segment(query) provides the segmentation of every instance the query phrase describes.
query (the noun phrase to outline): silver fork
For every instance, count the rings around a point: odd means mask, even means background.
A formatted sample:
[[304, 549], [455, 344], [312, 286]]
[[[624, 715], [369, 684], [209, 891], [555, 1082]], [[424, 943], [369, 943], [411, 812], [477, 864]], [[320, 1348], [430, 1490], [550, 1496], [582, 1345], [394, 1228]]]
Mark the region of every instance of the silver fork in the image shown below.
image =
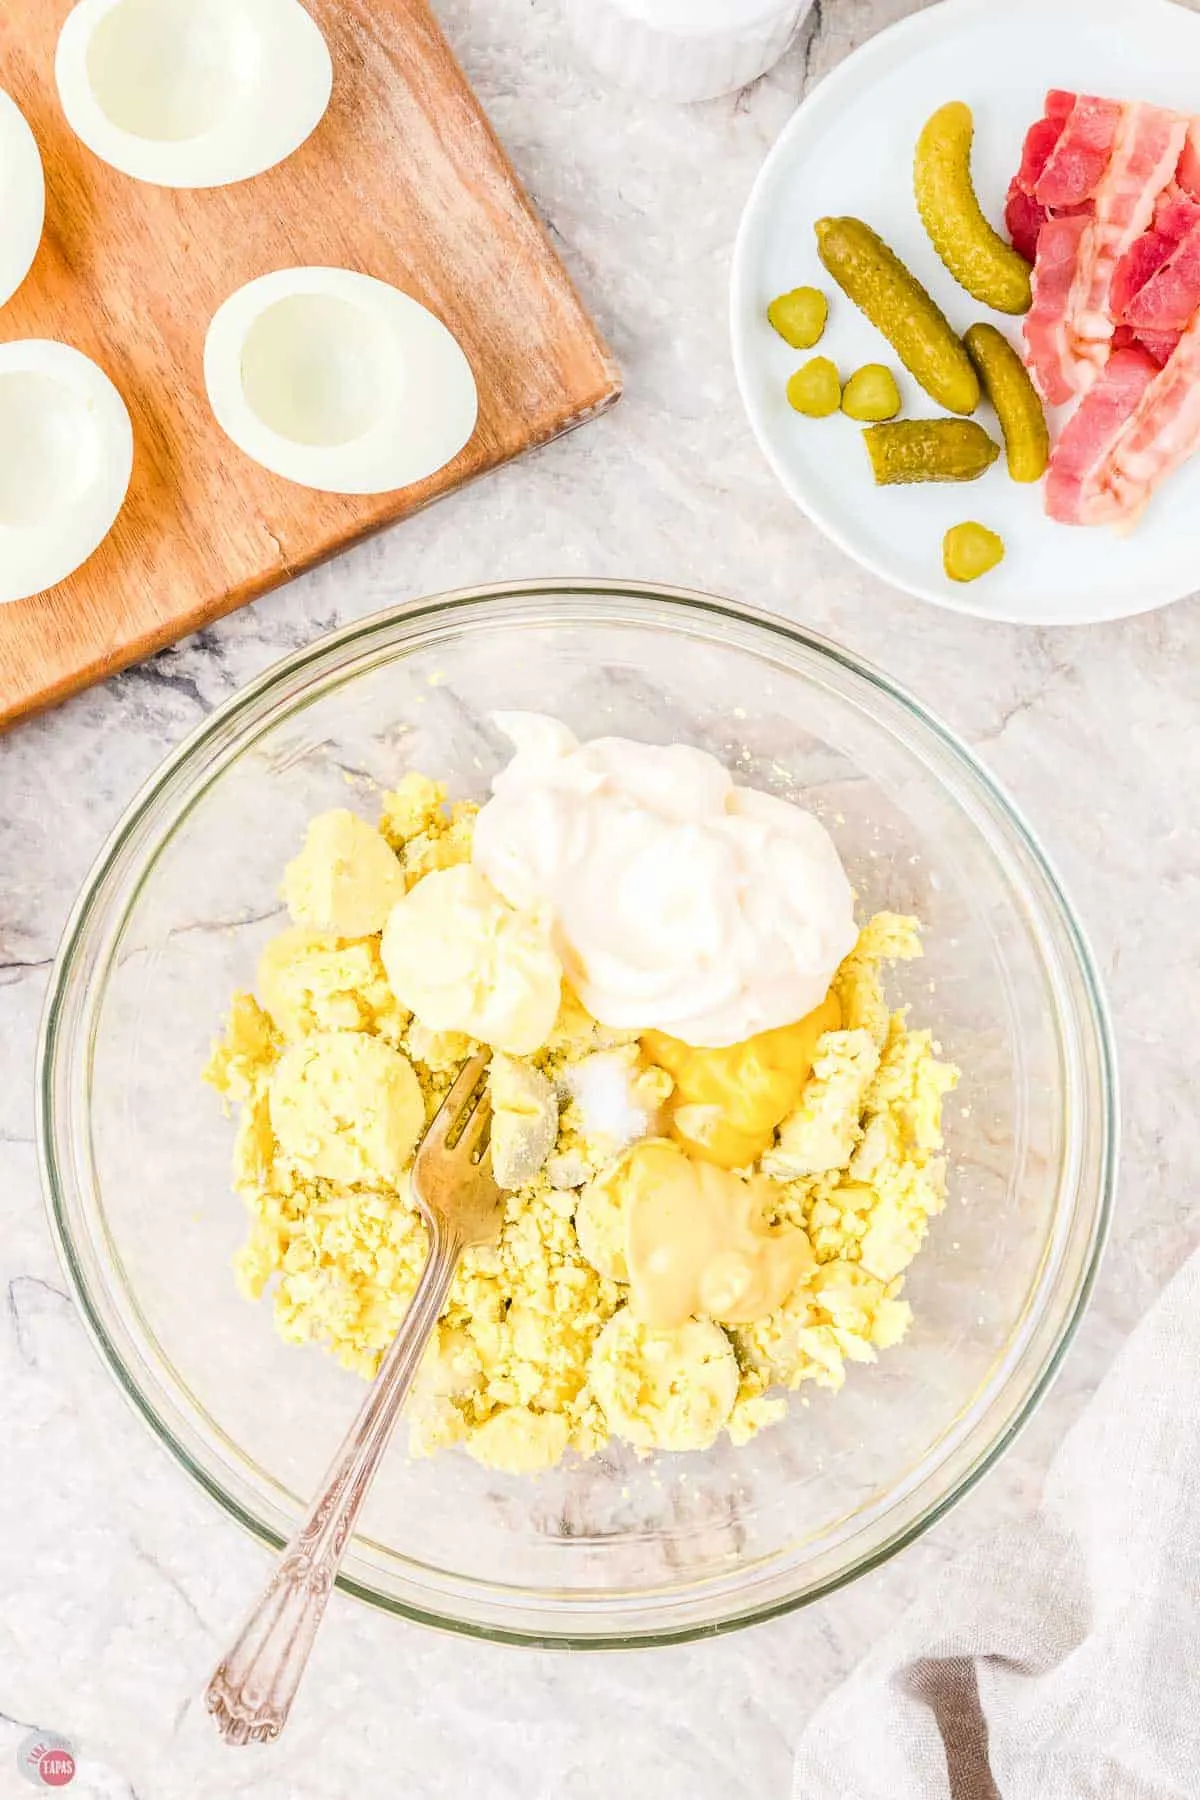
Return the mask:
[[282, 1731], [323, 1616], [347, 1542], [441, 1312], [464, 1249], [496, 1238], [502, 1218], [502, 1195], [492, 1173], [490, 1146], [491, 1106], [484, 1080], [489, 1058], [483, 1053], [463, 1067], [422, 1141], [411, 1174], [412, 1193], [429, 1230], [429, 1256], [407, 1312], [363, 1404], [301, 1526], [287, 1546], [273, 1578], [210, 1680], [205, 1701], [226, 1743], [269, 1742]]

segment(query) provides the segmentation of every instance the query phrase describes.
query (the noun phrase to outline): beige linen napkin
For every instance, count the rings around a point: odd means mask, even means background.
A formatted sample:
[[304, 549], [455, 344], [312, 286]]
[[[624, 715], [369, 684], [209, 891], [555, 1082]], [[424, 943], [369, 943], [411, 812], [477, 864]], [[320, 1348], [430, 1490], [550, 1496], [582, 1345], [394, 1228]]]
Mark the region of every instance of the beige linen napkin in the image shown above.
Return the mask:
[[960, 1559], [817, 1713], [800, 1741], [795, 1770], [794, 1800], [1197, 1800], [1200, 1795], [1200, 1253], [1183, 1267], [1126, 1347], [1052, 1465], [1041, 1507], [1031, 1522], [1003, 1530]]

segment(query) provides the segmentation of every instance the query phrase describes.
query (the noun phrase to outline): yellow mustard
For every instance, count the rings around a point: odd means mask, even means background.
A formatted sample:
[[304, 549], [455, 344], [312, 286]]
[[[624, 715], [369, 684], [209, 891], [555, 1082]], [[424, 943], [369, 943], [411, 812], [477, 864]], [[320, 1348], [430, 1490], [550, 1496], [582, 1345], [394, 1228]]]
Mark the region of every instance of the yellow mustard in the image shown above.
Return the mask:
[[795, 1024], [777, 1028], [724, 1048], [696, 1048], [655, 1030], [641, 1036], [643, 1053], [673, 1076], [676, 1089], [669, 1103], [671, 1136], [693, 1155], [727, 1170], [748, 1167], [771, 1145], [777, 1126], [794, 1110], [811, 1072], [820, 1037], [841, 1027], [841, 1007], [832, 991], [818, 1007]]

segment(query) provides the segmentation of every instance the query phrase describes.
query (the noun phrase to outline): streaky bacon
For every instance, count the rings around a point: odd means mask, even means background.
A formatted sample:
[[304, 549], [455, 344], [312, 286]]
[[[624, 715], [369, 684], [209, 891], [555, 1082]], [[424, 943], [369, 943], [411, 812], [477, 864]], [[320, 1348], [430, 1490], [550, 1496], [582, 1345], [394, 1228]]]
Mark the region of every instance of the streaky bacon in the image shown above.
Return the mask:
[[1116, 327], [1113, 338], [1113, 351], [1137, 346], [1143, 349], [1155, 362], [1159, 368], [1164, 368], [1179, 345], [1182, 334], [1178, 332], [1135, 332], [1129, 325], [1121, 324]]
[[1022, 161], [1015, 179], [1020, 188], [1032, 198], [1065, 129], [1066, 117], [1045, 117], [1036, 120], [1028, 131], [1023, 146]]
[[1147, 329], [1137, 333], [1137, 341], [1147, 352], [1160, 368], [1165, 368], [1178, 348], [1182, 340], [1182, 333], [1171, 331], [1152, 331]]
[[[1115, 271], [1110, 297], [1110, 310], [1117, 327], [1113, 347], [1126, 347], [1140, 332], [1120, 336], [1127, 323], [1127, 311], [1134, 300], [1170, 259], [1176, 250], [1200, 225], [1200, 203], [1183, 192], [1175, 182], [1163, 192], [1156, 204], [1152, 228], [1131, 245]], [[1177, 345], [1184, 319], [1176, 327], [1156, 328], [1141, 320], [1147, 335], [1141, 339], [1157, 361], [1164, 364]]]
[[[1078, 206], [1092, 196], [1106, 171], [1121, 122], [1123, 108], [1120, 103], [1094, 96], [1077, 96], [1057, 143], [1036, 185], [1035, 198], [1050, 210]], [[1047, 102], [1048, 106], [1057, 97], [1052, 93]]]
[[1123, 319], [1137, 331], [1166, 332], [1182, 332], [1200, 309], [1200, 224], [1176, 246], [1165, 240], [1167, 252], [1157, 269], [1151, 272], [1127, 300], [1122, 312]]
[[1193, 120], [1181, 155], [1177, 176], [1178, 184], [1183, 191], [1196, 199], [1200, 199], [1200, 120]]
[[1057, 97], [1070, 103], [1065, 112], [1057, 116], [1043, 116], [1031, 126], [1024, 141], [1021, 165], [1010, 186], [1006, 201], [1005, 218], [1010, 240], [1015, 248], [1032, 264], [1036, 259], [1038, 237], [1048, 216], [1048, 209], [1035, 199], [1037, 185], [1062, 135], [1074, 96], [1065, 94]]
[[1048, 405], [1062, 405], [1075, 394], [1075, 360], [1067, 334], [1067, 306], [1075, 283], [1081, 245], [1091, 223], [1085, 214], [1049, 219], [1041, 230], [1032, 281], [1033, 301], [1023, 325], [1027, 361], [1041, 396]]
[[1120, 126], [1107, 167], [1093, 195], [1094, 215], [1081, 242], [1075, 278], [1067, 304], [1068, 345], [1075, 358], [1072, 380], [1079, 391], [1086, 392], [1109, 358], [1115, 321], [1112, 315], [1111, 292], [1118, 265], [1131, 247], [1151, 226], [1157, 201], [1174, 177], [1190, 125], [1185, 116], [1137, 102], [1122, 109]]
[[1092, 525], [1117, 520], [1122, 514], [1119, 499], [1107, 489], [1102, 478], [1116, 442], [1161, 372], [1145, 351], [1135, 347], [1114, 351], [1102, 373], [1067, 424], [1054, 448], [1049, 467], [1045, 503], [1048, 516], [1063, 524]]
[[1047, 212], [1014, 178], [1008, 193], [1005, 210], [1006, 227], [1013, 247], [1032, 265], [1036, 260], [1040, 235], [1048, 216]]
[[1175, 252], [1176, 244], [1173, 239], [1152, 229], [1136, 240], [1125, 253], [1114, 271], [1109, 301], [1112, 320], [1118, 324], [1127, 322], [1127, 309], [1145, 286], [1168, 261]]
[[1186, 329], [1173, 356], [1142, 397], [1134, 413], [1113, 444], [1096, 480], [1121, 519], [1136, 517], [1157, 488], [1200, 448], [1200, 313]]
[[1050, 516], [1067, 524], [1088, 525], [1129, 521], [1140, 512], [1157, 486], [1200, 448], [1200, 117], [1187, 119], [1164, 109], [1051, 90], [1023, 145], [1021, 164], [1006, 197], [1006, 223], [1014, 246], [1034, 264], [1033, 305], [1024, 322], [1026, 358], [1043, 399], [1054, 405], [1084, 396], [1053, 449], [1045, 504]]
[[1176, 181], [1169, 185], [1156, 204], [1153, 225], [1154, 231], [1176, 242], [1181, 242], [1200, 221], [1200, 199], [1188, 194]]

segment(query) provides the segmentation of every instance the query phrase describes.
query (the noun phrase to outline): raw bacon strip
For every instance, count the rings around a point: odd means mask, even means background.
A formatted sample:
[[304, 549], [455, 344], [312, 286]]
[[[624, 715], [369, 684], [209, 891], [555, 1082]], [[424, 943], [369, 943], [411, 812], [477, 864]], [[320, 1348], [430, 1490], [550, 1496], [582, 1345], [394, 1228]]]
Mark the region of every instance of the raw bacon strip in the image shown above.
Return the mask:
[[[1079, 96], [1075, 101], [1056, 146], [1036, 186], [1035, 197], [1042, 205], [1052, 210], [1080, 205], [1092, 196], [1106, 171], [1121, 122], [1122, 110], [1120, 103], [1092, 96]], [[1047, 100], [1048, 107], [1058, 96], [1052, 93]]]
[[1111, 290], [1118, 265], [1131, 246], [1151, 225], [1157, 200], [1175, 174], [1188, 133], [1189, 120], [1179, 115], [1141, 103], [1123, 108], [1121, 123], [1107, 168], [1094, 192], [1094, 216], [1080, 245], [1076, 275], [1067, 306], [1068, 342], [1077, 357], [1073, 383], [1085, 392], [1109, 358], [1115, 321], [1111, 315]]
[[1137, 346], [1144, 350], [1160, 369], [1165, 367], [1180, 343], [1182, 334], [1178, 332], [1135, 332], [1129, 325], [1117, 325], [1112, 342], [1114, 351]]
[[1193, 120], [1189, 132], [1180, 160], [1177, 177], [1180, 188], [1186, 193], [1200, 201], [1200, 120]]
[[1036, 260], [1040, 235], [1049, 214], [1019, 184], [1015, 178], [1009, 189], [1005, 211], [1006, 228], [1013, 247], [1032, 265]]
[[1127, 309], [1146, 285], [1170, 259], [1176, 250], [1176, 242], [1155, 229], [1145, 233], [1130, 246], [1115, 269], [1110, 292], [1110, 310], [1113, 321], [1134, 323], [1126, 319]]
[[1024, 143], [1021, 166], [1015, 179], [1022, 191], [1031, 197], [1035, 196], [1037, 187], [1065, 129], [1066, 117], [1047, 117], [1038, 120], [1030, 127]]
[[1200, 199], [1188, 194], [1176, 181], [1167, 188], [1156, 204], [1153, 230], [1177, 243], [1182, 241], [1200, 221]]
[[[1035, 121], [1025, 138], [1021, 165], [1009, 188], [1005, 212], [1006, 224], [1012, 245], [1032, 264], [1036, 259], [1038, 239], [1049, 210], [1034, 198], [1037, 185], [1062, 135], [1068, 117], [1065, 113], [1056, 117], [1047, 116]], [[1074, 104], [1074, 95], [1059, 97]]]
[[1137, 342], [1147, 352], [1160, 368], [1165, 368], [1178, 348], [1182, 339], [1182, 332], [1157, 332], [1145, 330], [1137, 333]]
[[1166, 332], [1183, 331], [1200, 309], [1200, 225], [1174, 247], [1165, 238], [1158, 241], [1167, 245], [1167, 252], [1156, 271], [1151, 272], [1127, 300], [1122, 310], [1123, 319], [1137, 331]]
[[[1177, 249], [1200, 225], [1200, 203], [1185, 194], [1173, 183], [1160, 197], [1156, 205], [1153, 227], [1130, 247], [1116, 269], [1110, 296], [1110, 312], [1118, 327], [1118, 338], [1131, 303], [1171, 258]], [[1156, 360], [1165, 363], [1176, 346], [1182, 329], [1196, 308], [1192, 307], [1177, 324], [1166, 328], [1154, 327], [1144, 320], [1148, 334], [1143, 340]], [[1165, 354], [1158, 354], [1163, 342], [1170, 344]], [[1195, 305], [1200, 306], [1200, 294]]]
[[1187, 461], [1200, 445], [1200, 314], [1183, 335], [1177, 351], [1146, 392], [1135, 413], [1111, 449], [1105, 466], [1099, 471], [1099, 481], [1121, 518], [1135, 517], [1158, 486]]
[[1044, 401], [1052, 406], [1069, 401], [1075, 392], [1075, 359], [1067, 335], [1067, 305], [1076, 277], [1081, 245], [1091, 223], [1083, 214], [1049, 220], [1041, 231], [1032, 282], [1034, 299], [1023, 325], [1028, 364]]
[[1014, 245], [1035, 260], [1033, 305], [1025, 321], [1027, 359], [1043, 398], [1056, 405], [1085, 394], [1053, 452], [1047, 486], [1047, 512], [1064, 523], [1091, 525], [1131, 520], [1161, 482], [1200, 448], [1200, 122], [1158, 108], [1052, 91], [1024, 143], [1021, 165], [1007, 195], [1006, 218]]
[[1121, 103], [1053, 90], [1046, 97], [1046, 116], [1027, 133], [1017, 185], [1033, 189], [1029, 203], [1018, 199], [1011, 188], [1006, 216], [1013, 243], [1027, 255], [1035, 250], [1034, 305], [1026, 320], [1025, 339], [1035, 379], [1045, 402], [1062, 405], [1085, 385], [1067, 322], [1078, 276], [1086, 223], [1068, 222], [1089, 206], [1089, 196], [1104, 176], [1123, 116]]
[[1064, 429], [1051, 457], [1046, 494], [1046, 510], [1050, 517], [1064, 524], [1089, 525], [1114, 521], [1121, 516], [1120, 502], [1105, 486], [1103, 476], [1116, 441], [1159, 376], [1157, 365], [1140, 348], [1115, 350], [1104, 370]]

